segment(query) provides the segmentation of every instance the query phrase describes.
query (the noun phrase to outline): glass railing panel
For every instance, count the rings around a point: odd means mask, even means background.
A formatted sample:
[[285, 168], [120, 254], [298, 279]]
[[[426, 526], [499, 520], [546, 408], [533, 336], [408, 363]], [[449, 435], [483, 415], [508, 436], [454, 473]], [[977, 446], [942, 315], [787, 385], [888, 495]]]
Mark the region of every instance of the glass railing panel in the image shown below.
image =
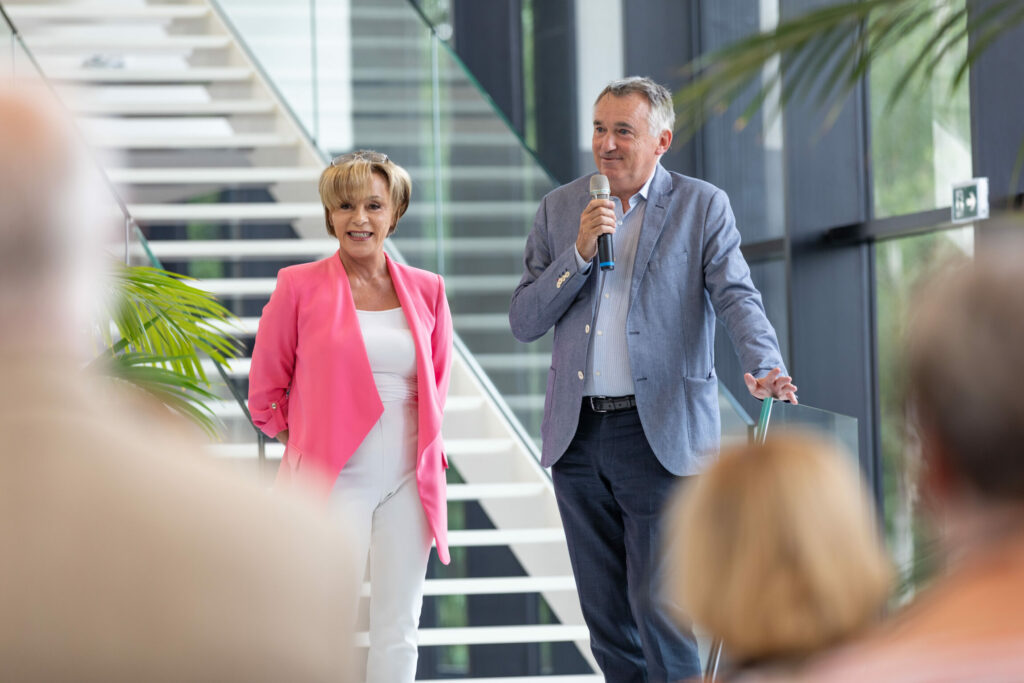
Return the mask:
[[786, 428], [796, 428], [810, 430], [829, 441], [851, 458], [854, 464], [858, 464], [859, 443], [858, 422], [857, 418], [801, 404], [796, 405], [781, 401], [771, 401], [768, 405], [764, 405], [756, 429], [757, 434], [771, 434], [775, 431]]
[[752, 437], [755, 421], [746, 411], [735, 397], [724, 384], [719, 382], [719, 405], [721, 424], [721, 440], [723, 445], [744, 443]]
[[[342, 58], [319, 55], [316, 37], [317, 26], [314, 21], [312, 3], [307, 1], [284, 3], [267, 0], [217, 0], [226, 20], [244, 37], [247, 46], [310, 135], [316, 137], [319, 128], [318, 111], [317, 72], [321, 67], [336, 75], [324, 79], [323, 86], [338, 79], [347, 80], [345, 47], [339, 40], [327, 41]], [[331, 5], [345, 7], [344, 2]]]
[[[767, 435], [788, 428], [807, 430], [813, 432], [833, 445], [851, 460], [854, 465], [858, 465], [858, 422], [856, 418], [801, 404], [792, 404], [767, 398], [761, 404], [761, 411], [753, 428], [752, 439], [761, 440]], [[709, 641], [706, 655], [704, 650], [706, 639], [700, 637], [701, 657], [705, 665], [705, 680], [716, 680], [723, 656], [723, 648], [720, 640]], [[725, 441], [725, 417], [723, 413], [723, 444]]]
[[8, 86], [13, 75], [13, 53], [15, 44], [13, 30], [8, 24], [6, 14], [0, 15], [0, 85], [5, 87]]
[[446, 275], [458, 333], [529, 432], [538, 436], [551, 351], [550, 335], [528, 345], [513, 340], [507, 319], [509, 299], [522, 274], [524, 245], [541, 198], [556, 186], [476, 84], [471, 80], [446, 44], [433, 39], [437, 101], [445, 104], [436, 110], [437, 145], [432, 155], [440, 161], [437, 203], [441, 210], [436, 232], [436, 256], [424, 254], [424, 265], [432, 264]]

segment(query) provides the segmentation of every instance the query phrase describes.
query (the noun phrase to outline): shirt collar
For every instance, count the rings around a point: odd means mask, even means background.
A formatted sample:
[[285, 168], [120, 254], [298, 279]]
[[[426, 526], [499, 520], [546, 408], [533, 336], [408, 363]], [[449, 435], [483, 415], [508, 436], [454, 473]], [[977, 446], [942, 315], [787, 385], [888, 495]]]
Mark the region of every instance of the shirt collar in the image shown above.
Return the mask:
[[657, 162], [651, 174], [648, 178], [644, 184], [637, 193], [645, 200], [647, 199], [650, 186], [656, 173], [657, 173], [658, 165]]
[[647, 200], [650, 187], [654, 177], [656, 175], [659, 163], [658, 165], [657, 162], [651, 174], [641, 188], [630, 199], [630, 207], [623, 207], [623, 211], [627, 212], [633, 208], [636, 204], [636, 197], [639, 197], [645, 201]]

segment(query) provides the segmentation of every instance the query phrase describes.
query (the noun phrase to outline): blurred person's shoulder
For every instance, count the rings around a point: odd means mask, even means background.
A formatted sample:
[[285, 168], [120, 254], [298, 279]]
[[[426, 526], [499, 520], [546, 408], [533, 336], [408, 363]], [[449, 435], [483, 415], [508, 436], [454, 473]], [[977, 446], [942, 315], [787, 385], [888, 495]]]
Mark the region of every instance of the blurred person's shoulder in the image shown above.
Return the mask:
[[969, 681], [982, 680], [1024, 680], [1024, 580], [1024, 538], [1017, 537], [968, 559], [919, 595], [915, 602], [857, 642], [820, 658], [807, 671], [807, 680], [835, 681], [888, 680]]
[[58, 680], [73, 675], [96, 680], [336, 680], [342, 665], [352, 570], [344, 559], [345, 538], [314, 510], [274, 496], [260, 484], [212, 463], [186, 429], [171, 428], [157, 417], [159, 408], [140, 409], [146, 402], [128, 402], [73, 369], [38, 366], [4, 370], [16, 398], [0, 416], [5, 452], [0, 461], [0, 537], [5, 557], [0, 581], [19, 590], [8, 595], [0, 626], [0, 667], [21, 680]]

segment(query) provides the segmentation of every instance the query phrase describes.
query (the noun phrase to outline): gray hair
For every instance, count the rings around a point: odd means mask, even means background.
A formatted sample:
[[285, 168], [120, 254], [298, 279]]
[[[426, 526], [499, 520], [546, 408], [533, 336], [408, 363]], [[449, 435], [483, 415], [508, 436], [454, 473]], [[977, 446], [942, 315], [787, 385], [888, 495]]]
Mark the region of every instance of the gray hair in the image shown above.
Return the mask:
[[675, 121], [675, 114], [672, 102], [672, 95], [668, 89], [647, 77], [632, 76], [610, 82], [600, 93], [594, 103], [594, 107], [604, 96], [609, 94], [618, 97], [623, 97], [635, 93], [643, 95], [650, 105], [649, 122], [650, 133], [657, 136], [664, 130], [673, 131]]
[[1019, 239], [1000, 241], [979, 251], [974, 260], [940, 270], [920, 292], [908, 341], [908, 390], [923, 430], [942, 445], [942, 457], [961, 481], [970, 485], [976, 493], [992, 502], [999, 500], [1024, 501], [1024, 459], [1019, 455], [1024, 438], [1024, 395], [1017, 370], [1024, 344], [1024, 267], [1019, 259], [1024, 245]]

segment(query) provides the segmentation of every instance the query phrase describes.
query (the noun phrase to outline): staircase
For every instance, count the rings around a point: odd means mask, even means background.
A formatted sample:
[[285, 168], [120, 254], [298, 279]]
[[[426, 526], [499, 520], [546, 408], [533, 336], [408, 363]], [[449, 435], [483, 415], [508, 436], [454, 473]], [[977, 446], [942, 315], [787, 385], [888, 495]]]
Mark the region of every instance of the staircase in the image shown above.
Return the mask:
[[[309, 42], [310, 8], [293, 3], [186, 0], [148, 3], [144, 0], [24, 0], [1, 3], [46, 77], [76, 117], [158, 259], [169, 269], [193, 275], [241, 318], [239, 334], [250, 352], [259, 317], [281, 267], [327, 256], [337, 247], [326, 235], [315, 183], [328, 155], [357, 147], [379, 148], [408, 169], [413, 177], [414, 200], [392, 241], [396, 257], [445, 274], [459, 340], [444, 428], [449, 469], [452, 566], [430, 565], [420, 637], [422, 680], [596, 682], [550, 481], [534, 454], [550, 347], [544, 342], [526, 348], [512, 340], [504, 313], [520, 272], [523, 242], [541, 194], [554, 186], [405, 0], [338, 2], [317, 15], [318, 46], [309, 51], [289, 31], [301, 26]], [[225, 442], [210, 446], [211, 453], [252, 472], [256, 462], [255, 435], [227, 391], [214, 408], [225, 424]], [[229, 364], [230, 379], [245, 394], [249, 359], [245, 356]], [[315, 82], [304, 69], [312, 53], [322, 58]], [[268, 444], [268, 471], [275, 467], [282, 448]], [[248, 46], [239, 41], [234, 26], [244, 31]], [[510, 405], [526, 429], [508, 417]]]

